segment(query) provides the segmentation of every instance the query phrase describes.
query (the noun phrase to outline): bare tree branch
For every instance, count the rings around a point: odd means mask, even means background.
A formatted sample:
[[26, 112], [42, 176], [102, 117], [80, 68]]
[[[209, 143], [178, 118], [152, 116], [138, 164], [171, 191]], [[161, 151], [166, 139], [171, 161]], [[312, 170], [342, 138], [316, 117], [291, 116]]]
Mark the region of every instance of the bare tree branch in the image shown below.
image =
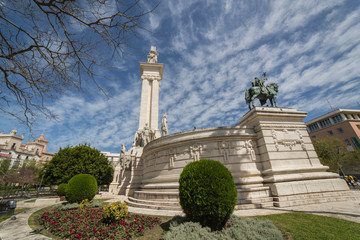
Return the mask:
[[93, 81], [99, 89], [105, 93], [96, 80], [98, 76], [94, 70], [99, 64], [98, 54], [105, 49], [113, 54], [122, 53], [129, 43], [129, 39], [135, 35], [137, 30], [142, 28], [142, 18], [152, 12], [157, 6], [146, 11], [142, 8], [139, 0], [135, 0], [125, 5], [121, 0], [86, 0], [82, 1], [68, 0], [13, 0], [11, 1], [0, 2], [0, 111], [25, 123], [30, 127], [36, 115], [41, 114], [49, 118], [55, 118], [46, 104], [50, 99], [54, 99], [65, 91], [74, 88], [80, 90], [85, 76]]

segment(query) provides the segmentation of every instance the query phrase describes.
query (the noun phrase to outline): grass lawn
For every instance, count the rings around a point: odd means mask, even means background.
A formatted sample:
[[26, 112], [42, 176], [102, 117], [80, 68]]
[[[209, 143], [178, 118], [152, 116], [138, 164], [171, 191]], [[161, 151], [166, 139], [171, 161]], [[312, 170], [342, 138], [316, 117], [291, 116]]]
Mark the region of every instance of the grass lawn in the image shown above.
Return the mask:
[[[15, 215], [23, 212], [26, 210], [29, 210], [29, 208], [21, 208], [19, 209], [15, 209]], [[0, 222], [4, 221], [12, 216], [10, 215], [6, 216], [1, 216], [0, 218]]]
[[256, 218], [271, 220], [282, 232], [285, 239], [301, 240], [305, 239], [314, 240], [321, 240], [319, 239], [327, 240], [332, 239], [351, 240], [360, 239], [360, 224], [335, 218], [304, 213], [298, 212], [294, 213], [277, 214], [264, 216], [259, 216]]

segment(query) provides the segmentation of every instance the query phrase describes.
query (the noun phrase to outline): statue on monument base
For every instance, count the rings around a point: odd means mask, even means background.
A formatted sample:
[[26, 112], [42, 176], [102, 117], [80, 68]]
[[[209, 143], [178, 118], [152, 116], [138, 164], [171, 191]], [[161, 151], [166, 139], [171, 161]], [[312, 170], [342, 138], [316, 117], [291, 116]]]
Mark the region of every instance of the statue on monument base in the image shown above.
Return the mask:
[[163, 118], [161, 124], [161, 136], [166, 136], [168, 133], [168, 126], [167, 115], [165, 114], [164, 113]]
[[144, 147], [151, 141], [155, 139], [155, 132], [148, 127], [148, 123], [146, 123], [144, 128], [142, 129], [144, 130], [138, 131], [136, 132], [135, 137], [133, 144], [133, 147]]
[[245, 98], [246, 102], [248, 105], [251, 111], [251, 107], [250, 103], [251, 103], [253, 108], [255, 107], [254, 102], [254, 98], [258, 98], [260, 101], [262, 107], [267, 101], [269, 99], [272, 108], [275, 103], [275, 107], [277, 107], [276, 99], [277, 97], [278, 88], [278, 84], [276, 83], [272, 83], [265, 85], [264, 86], [266, 79], [267, 81], [266, 72], [263, 73], [264, 78], [260, 79], [256, 77], [255, 78], [252, 82], [252, 87], [246, 90], [245, 94]]

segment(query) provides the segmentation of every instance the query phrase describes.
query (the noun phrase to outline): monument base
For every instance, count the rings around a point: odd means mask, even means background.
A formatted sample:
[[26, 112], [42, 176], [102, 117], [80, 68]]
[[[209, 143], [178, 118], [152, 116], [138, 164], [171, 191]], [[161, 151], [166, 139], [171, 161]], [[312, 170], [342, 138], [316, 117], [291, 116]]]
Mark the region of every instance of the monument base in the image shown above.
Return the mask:
[[127, 203], [132, 207], [172, 210], [181, 210], [178, 194], [178, 180], [183, 169], [188, 163], [202, 159], [209, 159], [220, 161], [232, 173], [237, 190], [237, 203], [235, 209], [245, 209], [271, 207], [286, 207], [300, 205], [335, 201], [360, 200], [360, 194], [350, 191], [344, 180], [340, 179], [338, 174], [327, 172], [328, 167], [321, 164], [317, 156], [303, 120], [307, 113], [287, 108], [256, 107], [244, 115], [243, 119], [234, 127], [224, 127], [201, 129], [173, 134], [153, 140], [144, 147], [140, 160], [132, 172], [137, 175], [138, 180], [130, 183], [138, 183], [137, 187], [131, 187], [135, 190], [130, 193]]

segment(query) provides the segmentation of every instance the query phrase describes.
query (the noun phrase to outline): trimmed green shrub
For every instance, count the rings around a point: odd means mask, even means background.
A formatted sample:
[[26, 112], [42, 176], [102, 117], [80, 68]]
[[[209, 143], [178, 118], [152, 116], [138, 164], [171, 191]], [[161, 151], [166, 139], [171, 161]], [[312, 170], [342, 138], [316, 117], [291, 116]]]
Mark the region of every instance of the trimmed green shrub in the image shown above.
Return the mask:
[[92, 200], [96, 194], [97, 190], [97, 184], [96, 180], [92, 175], [86, 174], [79, 174], [70, 179], [66, 188], [66, 195], [65, 195], [68, 202], [73, 203], [79, 203], [85, 199]]
[[178, 219], [172, 220], [170, 224], [170, 230], [164, 237], [165, 240], [185, 240], [189, 239], [196, 240], [200, 239], [213, 240], [281, 240], [282, 236], [281, 232], [277, 229], [273, 223], [269, 221], [260, 220], [256, 218], [251, 218], [239, 217], [232, 215], [229, 222], [229, 226], [221, 231], [211, 232], [210, 228], [206, 227], [202, 227], [199, 223], [187, 222], [179, 224]]
[[66, 191], [67, 183], [63, 183], [59, 185], [56, 191], [58, 196], [65, 196], [66, 192], [64, 191]]
[[211, 232], [211, 229], [207, 227], [202, 227], [200, 223], [196, 222], [186, 222], [179, 225], [173, 223], [173, 222], [171, 223], [170, 224], [170, 229], [168, 233], [164, 236], [164, 240], [198, 240], [198, 239], [205, 240], [216, 239]]
[[203, 226], [207, 226], [213, 230], [221, 230], [233, 212], [237, 198], [237, 190], [232, 176], [230, 172], [224, 165], [217, 161], [212, 160], [202, 159], [203, 160], [193, 162], [185, 166], [180, 176], [179, 183], [179, 193], [180, 203], [184, 212], [190, 221], [198, 222]]
[[223, 239], [233, 239], [256, 240], [278, 240], [283, 239], [281, 231], [270, 221], [266, 220], [262, 220], [255, 218], [237, 217], [239, 216], [232, 215], [230, 219], [230, 226], [222, 231]]
[[112, 223], [124, 220], [128, 215], [128, 208], [126, 203], [117, 202], [113, 202], [113, 203], [106, 205], [103, 209], [102, 218], [103, 222], [111, 224]]

